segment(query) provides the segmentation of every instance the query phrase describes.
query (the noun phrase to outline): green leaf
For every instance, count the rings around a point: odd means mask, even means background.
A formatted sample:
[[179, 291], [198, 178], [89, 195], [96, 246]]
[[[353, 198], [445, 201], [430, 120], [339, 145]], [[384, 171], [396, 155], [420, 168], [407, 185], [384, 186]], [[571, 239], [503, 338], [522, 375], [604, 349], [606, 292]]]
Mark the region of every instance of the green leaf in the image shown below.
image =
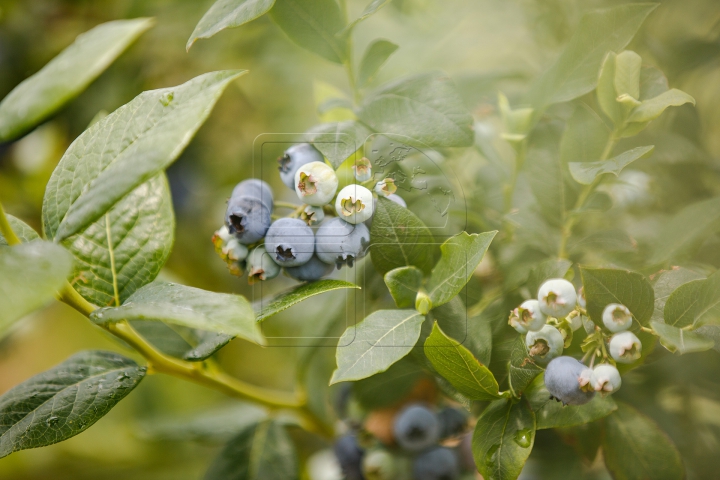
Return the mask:
[[352, 120], [339, 122], [325, 123], [314, 127], [308, 131], [309, 135], [309, 141], [328, 159], [335, 169], [339, 168], [342, 163], [362, 146], [370, 132], [363, 124]]
[[346, 381], [364, 379], [376, 373], [385, 371], [393, 364], [408, 354], [415, 345], [420, 335], [421, 327], [425, 318], [416, 311], [408, 310], [380, 310], [373, 313], [357, 324], [346, 329], [339, 341], [336, 355], [337, 361], [337, 368], [333, 373], [330, 384]]
[[399, 267], [389, 271], [384, 276], [385, 283], [398, 308], [406, 308], [414, 306], [417, 293], [420, 289], [423, 278], [423, 272], [414, 267], [410, 266], [408, 267]]
[[14, 322], [51, 301], [57, 292], [62, 286], [72, 266], [72, 258], [65, 249], [52, 243], [39, 240], [11, 247], [7, 246], [0, 246], [0, 311], [0, 339]]
[[384, 39], [379, 39], [372, 42], [365, 51], [359, 65], [357, 77], [357, 87], [362, 88], [370, 82], [377, 72], [385, 63], [392, 54], [399, 48], [396, 44]]
[[0, 459], [16, 451], [54, 444], [74, 436], [84, 431], [105, 415], [137, 386], [145, 375], [146, 368], [139, 366], [131, 360], [115, 353], [102, 351], [86, 351], [75, 355], [52, 369], [35, 376], [15, 387], [0, 397]]
[[341, 33], [344, 35], [348, 34], [357, 24], [369, 17], [373, 15], [386, 4], [391, 0], [372, 0], [366, 7], [358, 18], [352, 21]]
[[472, 443], [473, 456], [477, 467], [484, 478], [499, 480], [514, 480], [519, 476], [533, 446], [535, 438], [535, 416], [526, 403], [522, 401], [517, 403], [507, 400], [497, 400], [489, 405], [478, 419], [474, 432]]
[[368, 96], [358, 113], [358, 118], [376, 132], [407, 136], [409, 142], [416, 142], [432, 147], [456, 147], [473, 145], [472, 117], [466, 108], [453, 82], [442, 73], [433, 72], [401, 78], [381, 87]]
[[370, 410], [385, 407], [401, 400], [413, 389], [419, 379], [423, 377], [423, 372], [420, 366], [407, 357], [394, 364], [386, 371], [352, 383], [353, 397], [357, 399], [363, 408]]
[[596, 85], [601, 65], [608, 51], [619, 51], [629, 43], [649, 13], [656, 8], [658, 4], [642, 3], [640, 4], [627, 4], [605, 9], [591, 11], [585, 14], [580, 21], [575, 33], [557, 60], [534, 84], [529, 95], [532, 103], [538, 111], [554, 103], [565, 102], [590, 92]]
[[36, 126], [78, 95], [97, 77], [130, 45], [144, 32], [152, 26], [154, 21], [148, 18], [112, 21], [102, 24], [78, 36], [74, 43], [68, 47], [35, 74], [22, 82], [6, 96], [0, 104], [0, 141], [6, 142], [14, 139]]
[[580, 269], [587, 303], [587, 311], [592, 320], [598, 325], [602, 325], [602, 312], [609, 303], [618, 303], [626, 306], [640, 324], [647, 325], [652, 315], [654, 308], [654, 293], [652, 287], [648, 281], [642, 274], [626, 270], [581, 267]]
[[[659, 321], [671, 324], [676, 324], [667, 321], [667, 315], [663, 312], [670, 296], [681, 286], [694, 280], [704, 279], [704, 276], [686, 268], [674, 267], [673, 269], [661, 272], [654, 280], [653, 285], [655, 296], [655, 309], [652, 318], [655, 321]], [[674, 318], [678, 315], [674, 313], [669, 316]], [[681, 307], [680, 312], [686, 309]]]
[[523, 336], [519, 336], [513, 341], [510, 353], [510, 360], [508, 366], [509, 372], [508, 381], [510, 389], [515, 397], [520, 396], [539, 374], [543, 372], [543, 368], [539, 366], [529, 357], [526, 345]]
[[567, 427], [585, 424], [608, 416], [618, 408], [611, 396], [595, 395], [591, 401], [583, 405], [576, 406], [572, 405], [564, 405], [559, 401], [552, 399], [544, 383], [544, 375], [538, 375], [526, 391], [525, 396], [530, 406], [535, 413], [538, 430], [552, 428]]
[[662, 345], [671, 352], [681, 354], [705, 351], [713, 348], [715, 344], [713, 340], [697, 333], [685, 330], [660, 322], [651, 322], [651, 326], [659, 338]]
[[644, 101], [632, 111], [627, 122], [634, 123], [648, 122], [658, 118], [669, 106], [680, 106], [686, 103], [690, 103], [694, 106], [696, 102], [694, 98], [688, 94], [677, 89], [671, 89], [655, 97]]
[[562, 137], [560, 147], [560, 156], [562, 163], [567, 164], [573, 162], [592, 162], [601, 157], [609, 138], [610, 132], [605, 124], [595, 111], [582, 102], [576, 107], [566, 125], [565, 131]]
[[[596, 92], [598, 103], [601, 109], [610, 119], [616, 125], [621, 125], [624, 115], [620, 105], [617, 101], [618, 96], [615, 85], [616, 60], [617, 56], [613, 51], [607, 53], [601, 67]], [[593, 158], [599, 158], [599, 155]]]
[[203, 361], [210, 357], [236, 337], [230, 335], [212, 332], [201, 332], [204, 334], [198, 336], [199, 341], [195, 347], [185, 352], [182, 358], [188, 361]]
[[698, 298], [693, 325], [696, 327], [706, 325], [720, 325], [720, 271], [717, 271], [703, 281], [698, 293]]
[[532, 295], [536, 295], [541, 285], [547, 280], [557, 278], [565, 278], [572, 265], [572, 261], [565, 259], [547, 259], [534, 267], [530, 272], [528, 279], [528, 288]]
[[101, 217], [126, 195], [167, 168], [179, 155], [205, 120], [228, 83], [246, 72], [242, 71], [222, 71], [204, 74], [179, 86], [145, 92], [92, 126], [77, 138], [66, 151], [48, 183], [43, 204], [43, 216], [46, 235], [57, 242], [65, 239], [81, 230]]
[[105, 215], [82, 231], [61, 242], [75, 257], [71, 281], [75, 289], [90, 302], [98, 306], [120, 305], [136, 290], [155, 279], [171, 252], [174, 239], [174, 217], [169, 188], [164, 174], [160, 174], [148, 182], [142, 184], [112, 207]]
[[641, 68], [640, 81], [640, 95], [639, 100], [642, 101], [656, 97], [669, 90], [668, 81], [662, 71], [652, 66], [646, 65]]
[[558, 152], [559, 129], [554, 125], [543, 124], [537, 126], [529, 137], [526, 156], [524, 164], [525, 176], [542, 215], [553, 226], [561, 226], [564, 222], [566, 211], [566, 196], [565, 167]]
[[592, 184], [599, 175], [611, 173], [617, 176], [627, 166], [631, 163], [641, 158], [648, 156], [653, 150], [655, 146], [647, 146], [643, 147], [636, 147], [612, 158], [603, 161], [587, 162], [571, 162], [569, 165], [571, 175], [579, 183], [586, 185]]
[[426, 356], [430, 361], [437, 372], [449, 381], [458, 391], [469, 399], [487, 401], [496, 399], [500, 397], [498, 384], [493, 375], [487, 367], [483, 365], [463, 346], [447, 336], [435, 322], [431, 333], [424, 343], [424, 351]]
[[608, 469], [616, 480], [656, 479], [669, 480], [686, 478], [680, 455], [676, 448], [666, 434], [659, 428], [655, 422], [625, 403], [618, 402], [618, 410], [604, 420], [605, 427], [602, 444], [605, 463]]
[[637, 100], [640, 98], [640, 79], [642, 60], [638, 54], [630, 50], [626, 50], [616, 55], [614, 84], [616, 96], [627, 95]]
[[498, 231], [479, 234], [470, 234], [462, 232], [448, 239], [440, 246], [441, 258], [432, 270], [427, 289], [432, 302], [433, 307], [440, 306], [455, 297], [465, 286], [470, 279]]
[[270, 13], [271, 18], [288, 36], [291, 40], [300, 46], [332, 62], [342, 64], [346, 57], [347, 45], [345, 39], [337, 34], [346, 26], [343, 17], [336, 0], [276, 0], [275, 4]]
[[370, 250], [372, 262], [377, 271], [384, 274], [395, 268], [406, 266], [414, 266], [428, 274], [434, 265], [434, 256], [436, 249], [433, 236], [423, 222], [409, 210], [384, 197], [380, 197], [377, 202], [373, 218], [371, 230], [371, 243]]
[[683, 284], [673, 291], [667, 298], [663, 311], [663, 322], [669, 325], [679, 328], [694, 324], [698, 312], [701, 307], [700, 301], [702, 288], [706, 281], [703, 279], [696, 279]]
[[568, 244], [568, 251], [572, 253], [583, 252], [596, 252], [600, 251], [607, 252], [634, 252], [637, 248], [637, 242], [624, 231], [619, 229], [603, 230], [593, 232], [581, 238], [573, 239]]
[[[11, 215], [6, 214], [8, 222], [16, 235], [23, 244], [40, 238], [35, 230], [21, 220]], [[8, 243], [0, 231], [0, 246], [9, 246]]]
[[258, 18], [266, 13], [273, 7], [275, 0], [217, 0], [203, 16], [196, 26], [187, 42], [186, 47], [188, 51], [197, 40], [209, 38], [227, 28], [235, 28]]
[[244, 430], [226, 444], [219, 456], [215, 459], [205, 476], [205, 480], [293, 480], [298, 478], [298, 463], [295, 448], [284, 427], [276, 421], [267, 420]]
[[191, 287], [158, 281], [156, 281], [141, 288], [128, 298], [122, 306], [102, 308], [92, 313], [89, 319], [98, 324], [105, 324], [128, 320], [140, 320], [159, 321], [187, 327], [238, 336], [260, 344], [264, 343], [251, 306], [245, 298], [237, 295], [214, 293]]
[[257, 316], [257, 322], [261, 322], [270, 317], [284, 310], [313, 296], [335, 290], [352, 288], [353, 290], [362, 288], [352, 283], [340, 280], [323, 279], [315, 282], [307, 283], [298, 286], [274, 298], [266, 305], [262, 306]]
[[720, 223], [720, 198], [716, 197], [689, 205], [681, 210], [664, 223], [655, 236], [658, 240], [655, 250], [650, 260], [651, 265], [675, 260], [688, 253], [694, 253], [695, 248], [706, 239], [708, 233], [714, 231]]

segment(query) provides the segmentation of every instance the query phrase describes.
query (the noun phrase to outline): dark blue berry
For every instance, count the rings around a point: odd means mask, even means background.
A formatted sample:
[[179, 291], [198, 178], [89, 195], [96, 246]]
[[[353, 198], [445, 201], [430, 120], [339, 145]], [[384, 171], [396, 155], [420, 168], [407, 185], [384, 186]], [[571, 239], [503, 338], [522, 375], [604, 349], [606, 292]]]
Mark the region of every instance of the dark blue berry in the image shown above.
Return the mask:
[[454, 451], [444, 447], [437, 447], [433, 449], [423, 453], [416, 458], [413, 463], [413, 470], [414, 480], [456, 480], [459, 476], [459, 461]]
[[355, 435], [349, 434], [336, 440], [334, 447], [334, 451], [346, 480], [363, 480], [362, 467], [362, 461], [364, 453], [357, 441]]
[[396, 441], [403, 449], [414, 452], [426, 449], [437, 443], [440, 436], [440, 424], [437, 417], [434, 412], [421, 405], [410, 405], [399, 412], [395, 418], [393, 429]]

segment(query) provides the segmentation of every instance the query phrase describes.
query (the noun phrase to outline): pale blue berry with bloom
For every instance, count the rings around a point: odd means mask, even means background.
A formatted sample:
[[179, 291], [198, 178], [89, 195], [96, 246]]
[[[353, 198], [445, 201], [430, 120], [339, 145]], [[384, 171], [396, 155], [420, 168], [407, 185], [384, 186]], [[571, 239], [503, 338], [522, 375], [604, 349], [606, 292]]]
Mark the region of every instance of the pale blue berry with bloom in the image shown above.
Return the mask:
[[632, 326], [632, 315], [628, 308], [621, 304], [614, 303], [606, 306], [603, 311], [602, 318], [605, 327], [612, 332], [615, 333], [627, 330]]
[[300, 167], [309, 163], [316, 162], [323, 162], [323, 155], [314, 147], [306, 142], [289, 147], [282, 156], [278, 158], [280, 177], [283, 183], [293, 191], [295, 188], [295, 174]]
[[592, 400], [595, 394], [593, 390], [587, 387], [592, 376], [592, 371], [582, 363], [573, 357], [565, 356], [561, 356], [552, 360], [548, 365], [544, 374], [544, 382], [547, 389], [551, 396], [566, 405], [582, 405]]
[[302, 220], [295, 218], [282, 218], [275, 221], [268, 230], [265, 239], [265, 249], [273, 260], [279, 265], [286, 267], [296, 267], [308, 262], [312, 258], [315, 248], [315, 238], [313, 230]]

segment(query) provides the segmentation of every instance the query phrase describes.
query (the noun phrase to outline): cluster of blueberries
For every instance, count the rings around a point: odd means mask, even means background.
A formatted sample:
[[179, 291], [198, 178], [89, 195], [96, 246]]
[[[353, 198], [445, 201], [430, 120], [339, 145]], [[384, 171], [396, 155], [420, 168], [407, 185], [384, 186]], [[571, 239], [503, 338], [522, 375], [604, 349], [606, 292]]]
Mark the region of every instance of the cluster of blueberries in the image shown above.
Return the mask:
[[340, 437], [334, 445], [334, 451], [341, 468], [345, 480], [457, 480], [463, 472], [476, 472], [471, 450], [472, 432], [467, 432], [468, 416], [462, 409], [446, 406], [435, 411], [426, 403], [410, 403], [397, 412], [392, 420], [392, 428], [387, 438], [363, 438], [361, 433], [353, 432]]
[[[552, 396], [565, 404], [580, 405], [589, 402], [598, 391], [606, 395], [617, 390], [622, 385], [619, 370], [612, 363], [601, 363], [592, 368], [570, 356], [561, 356], [566, 342], [568, 328], [575, 331], [583, 326], [588, 334], [593, 334], [596, 329], [592, 321], [587, 318], [584, 310], [586, 305], [582, 287], [577, 293], [572, 283], [564, 279], [551, 279], [542, 284], [538, 291], [538, 298], [525, 301], [518, 307], [511, 311], [509, 323], [515, 330], [524, 335], [529, 355], [540, 364], [547, 364], [544, 378], [546, 387]], [[613, 303], [604, 308], [602, 318], [604, 326], [612, 333], [607, 348], [610, 358], [606, 358], [607, 362], [632, 363], [640, 358], [642, 345], [637, 336], [628, 329], [632, 326], [633, 316], [625, 305]]]
[[[228, 202], [224, 224], [212, 237], [216, 251], [227, 264], [231, 273], [241, 276], [246, 269], [250, 283], [275, 278], [283, 268], [288, 276], [300, 281], [314, 281], [330, 274], [336, 265], [338, 269], [345, 265], [352, 267], [354, 262], [365, 255], [370, 239], [368, 226], [374, 211], [376, 199], [371, 190], [359, 183], [369, 183], [373, 177], [371, 163], [364, 157], [353, 166], [356, 183], [344, 187], [338, 192], [339, 181], [334, 169], [326, 163], [321, 153], [310, 144], [304, 143], [289, 147], [278, 160], [281, 181], [295, 192], [302, 203], [290, 216], [272, 221], [274, 206], [273, 192], [267, 183], [258, 179], [244, 180], [235, 187]], [[387, 178], [374, 185], [375, 192], [405, 207], [403, 199], [394, 193], [396, 189], [392, 178]], [[337, 216], [325, 219], [326, 212]], [[319, 223], [317, 230], [310, 227]]]

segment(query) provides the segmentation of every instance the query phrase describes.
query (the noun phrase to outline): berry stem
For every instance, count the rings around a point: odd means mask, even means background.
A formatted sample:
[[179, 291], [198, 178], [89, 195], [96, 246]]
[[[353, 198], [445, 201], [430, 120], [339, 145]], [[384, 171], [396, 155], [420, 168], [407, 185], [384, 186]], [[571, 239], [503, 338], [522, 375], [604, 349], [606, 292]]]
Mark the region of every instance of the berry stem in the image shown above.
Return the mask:
[[[590, 185], [585, 186], [578, 197], [572, 212], [567, 218], [561, 230], [561, 236], [558, 257], [562, 259], [568, 257], [567, 247], [567, 243], [572, 233], [572, 230], [578, 218], [577, 211], [582, 208], [591, 194], [601, 182], [602, 176], [598, 175]], [[607, 160], [613, 149], [618, 139], [617, 136], [618, 133], [616, 129], [610, 135], [601, 156], [600, 161]]]
[[21, 243], [20, 239], [17, 236], [10, 225], [2, 205], [0, 202], [0, 231], [7, 242], [9, 246], [17, 245]]
[[[191, 381], [234, 397], [257, 402], [272, 410], [285, 408], [294, 409], [301, 418], [305, 427], [309, 430], [329, 438], [333, 435], [332, 431], [309, 410], [306, 403], [306, 395], [303, 390], [293, 393], [262, 388], [239, 380], [218, 369], [211, 361], [197, 362], [189, 362], [165, 355], [150, 344], [133, 329], [126, 321], [113, 324], [103, 325], [103, 328], [122, 340], [144, 357], [148, 363], [148, 372], [153, 373], [162, 373]], [[58, 299], [88, 317], [97, 307], [86, 300], [67, 282], [58, 294]]]

